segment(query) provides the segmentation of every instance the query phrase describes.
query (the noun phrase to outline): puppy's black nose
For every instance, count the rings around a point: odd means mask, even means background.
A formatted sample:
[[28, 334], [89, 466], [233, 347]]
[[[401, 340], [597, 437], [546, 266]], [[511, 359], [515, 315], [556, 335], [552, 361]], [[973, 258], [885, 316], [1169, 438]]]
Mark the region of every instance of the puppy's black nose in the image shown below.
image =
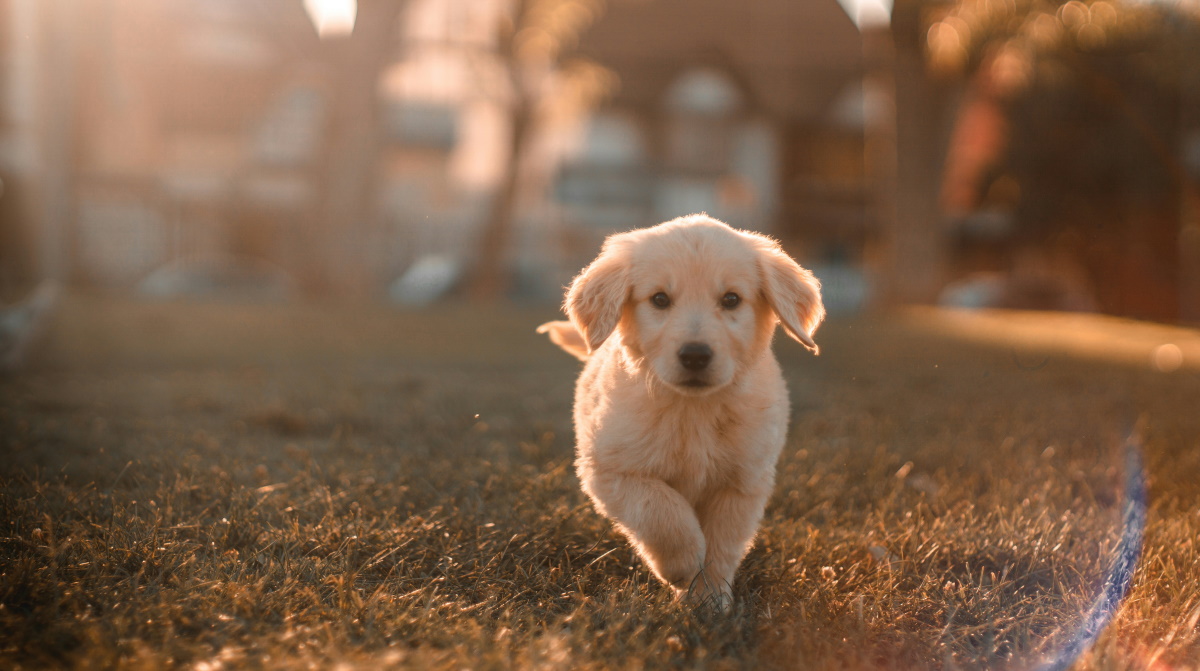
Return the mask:
[[688, 370], [697, 371], [704, 369], [708, 366], [712, 358], [713, 353], [711, 348], [707, 345], [702, 343], [687, 343], [681, 347], [678, 352], [678, 356], [682, 365]]

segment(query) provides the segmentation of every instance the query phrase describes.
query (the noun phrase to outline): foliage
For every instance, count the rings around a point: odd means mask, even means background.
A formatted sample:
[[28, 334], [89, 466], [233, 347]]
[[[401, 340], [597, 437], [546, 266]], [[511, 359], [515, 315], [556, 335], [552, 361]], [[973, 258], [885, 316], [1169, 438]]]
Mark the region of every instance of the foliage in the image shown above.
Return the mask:
[[926, 47], [932, 68], [944, 74], [976, 73], [986, 93], [1009, 106], [1012, 144], [1005, 166], [996, 169], [1012, 173], [1026, 193], [1025, 204], [1042, 211], [1025, 214], [1041, 227], [1064, 214], [1054, 203], [1081, 197], [1103, 202], [1113, 197], [1146, 203], [1169, 209], [1181, 192], [1194, 189], [1178, 156], [1189, 105], [1200, 99], [1200, 70], [1194, 59], [1194, 46], [1200, 43], [1200, 13], [1187, 11], [1192, 5], [1111, 1], [1003, 0], [963, 0], [931, 26]]

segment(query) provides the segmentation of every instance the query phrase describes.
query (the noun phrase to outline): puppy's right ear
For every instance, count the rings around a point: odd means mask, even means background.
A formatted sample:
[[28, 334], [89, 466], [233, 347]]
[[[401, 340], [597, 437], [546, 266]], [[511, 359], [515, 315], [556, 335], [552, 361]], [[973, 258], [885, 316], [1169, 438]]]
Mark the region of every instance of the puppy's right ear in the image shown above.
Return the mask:
[[574, 279], [568, 291], [565, 302], [565, 310], [591, 352], [600, 347], [617, 327], [621, 318], [622, 309], [628, 298], [630, 288], [626, 261], [621, 249], [610, 239], [605, 245], [600, 255]]

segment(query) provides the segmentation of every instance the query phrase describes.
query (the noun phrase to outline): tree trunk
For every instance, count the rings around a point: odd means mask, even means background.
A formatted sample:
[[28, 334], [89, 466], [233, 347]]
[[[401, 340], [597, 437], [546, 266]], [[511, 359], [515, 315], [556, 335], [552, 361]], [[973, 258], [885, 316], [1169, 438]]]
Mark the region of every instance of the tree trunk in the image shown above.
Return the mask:
[[371, 246], [375, 233], [373, 224], [379, 150], [382, 140], [379, 116], [378, 82], [381, 72], [391, 62], [392, 50], [398, 39], [397, 20], [406, 3], [395, 0], [359, 0], [356, 24], [352, 36], [323, 45], [335, 78], [330, 105], [330, 122], [323, 172], [319, 186], [320, 200], [318, 215], [310, 224], [307, 255], [312, 265], [308, 274], [309, 288], [317, 293], [364, 294], [371, 290], [371, 265], [362, 256]]
[[61, 3], [38, 3], [35, 11], [39, 13], [40, 32], [37, 36], [39, 63], [37, 100], [40, 120], [37, 139], [40, 162], [40, 182], [36, 190], [40, 238], [37, 252], [39, 275], [42, 280], [64, 281], [68, 279], [71, 234], [74, 215], [74, 179], [78, 124], [76, 107], [78, 43], [80, 39], [79, 7], [72, 8]]
[[883, 208], [884, 255], [881, 288], [883, 302], [891, 304], [934, 302], [945, 279], [945, 234], [938, 198], [941, 188], [947, 130], [945, 123], [946, 92], [928, 77], [923, 51], [924, 31], [919, 2], [896, 2], [890, 32], [875, 36], [891, 43], [876, 48], [891, 50], [890, 64], [881, 58], [881, 67], [890, 68], [895, 113], [891, 146], [880, 149], [889, 153], [884, 167]]
[[475, 271], [471, 279], [468, 291], [471, 300], [488, 301], [506, 296], [512, 287], [511, 251], [516, 206], [520, 180], [521, 160], [532, 123], [531, 105], [523, 102], [518, 104], [513, 113], [508, 155], [502, 180], [490, 204], [488, 214], [480, 240]]
[[[1193, 170], [1194, 166], [1184, 166], [1181, 172], [1183, 183], [1181, 190], [1179, 241], [1180, 286], [1179, 291], [1179, 319], [1187, 323], [1200, 325], [1200, 185]], [[1179, 57], [1180, 69], [1179, 85], [1180, 91], [1179, 136], [1185, 142], [1200, 132], [1196, 119], [1200, 119], [1200, 91], [1187, 79], [1188, 68], [1183, 66], [1200, 45], [1200, 41], [1192, 35], [1181, 44]]]

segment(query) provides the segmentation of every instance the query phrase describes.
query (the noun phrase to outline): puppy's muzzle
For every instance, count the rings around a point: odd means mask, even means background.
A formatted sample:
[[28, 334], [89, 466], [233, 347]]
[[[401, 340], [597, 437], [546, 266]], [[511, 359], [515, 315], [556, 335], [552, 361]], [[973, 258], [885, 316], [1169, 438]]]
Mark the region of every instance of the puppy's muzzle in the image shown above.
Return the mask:
[[701, 343], [687, 343], [682, 346], [677, 354], [681, 364], [684, 368], [690, 371], [697, 372], [701, 371], [708, 367], [712, 359], [713, 355], [712, 349], [708, 345]]

